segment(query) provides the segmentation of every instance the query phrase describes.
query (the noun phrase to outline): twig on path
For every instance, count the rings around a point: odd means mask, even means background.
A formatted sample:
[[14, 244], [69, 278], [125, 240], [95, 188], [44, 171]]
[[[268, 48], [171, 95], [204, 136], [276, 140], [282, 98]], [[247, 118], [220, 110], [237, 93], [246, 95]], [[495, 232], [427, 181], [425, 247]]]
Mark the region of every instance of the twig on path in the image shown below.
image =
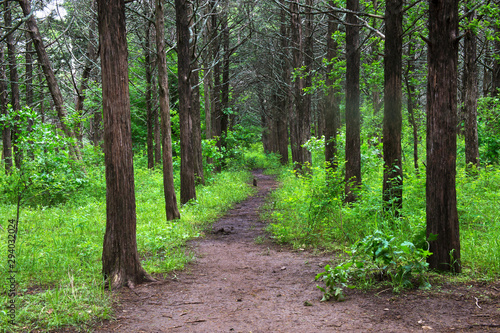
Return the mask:
[[481, 308], [481, 306], [479, 306], [478, 301], [479, 301], [477, 297], [474, 297], [476, 301], [476, 305], [480, 310]]
[[187, 324], [191, 324], [205, 322], [208, 320], [201, 319], [199, 320], [197, 320], [185, 322]]
[[185, 305], [200, 304], [204, 304], [204, 302], [200, 301], [193, 301], [191, 302], [185, 302], [175, 303], [167, 305], [168, 306], [176, 306]]

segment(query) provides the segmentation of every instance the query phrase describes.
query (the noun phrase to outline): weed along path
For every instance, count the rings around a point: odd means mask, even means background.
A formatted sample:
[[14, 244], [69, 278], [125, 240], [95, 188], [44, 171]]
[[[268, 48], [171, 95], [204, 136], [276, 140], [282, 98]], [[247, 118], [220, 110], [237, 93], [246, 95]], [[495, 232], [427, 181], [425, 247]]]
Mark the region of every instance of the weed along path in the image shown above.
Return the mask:
[[296, 252], [280, 247], [272, 242], [264, 231], [265, 223], [259, 219], [259, 211], [265, 200], [266, 195], [278, 185], [273, 178], [256, 171], [254, 175], [258, 188], [258, 193], [237, 205], [218, 221], [204, 238], [195, 241], [191, 244], [197, 259], [183, 271], [171, 275], [165, 280], [140, 286], [133, 290], [123, 289], [119, 295], [119, 304], [116, 309], [116, 320], [105, 323], [95, 328], [97, 332], [299, 332], [420, 332], [425, 329], [433, 332], [466, 331], [500, 331], [500, 285], [444, 287], [428, 292], [414, 290], [395, 296], [390, 290], [379, 290], [367, 293], [355, 290], [347, 292], [347, 299], [343, 302], [320, 302], [322, 294], [316, 287], [315, 276], [331, 260], [331, 255], [316, 255], [303, 251]]

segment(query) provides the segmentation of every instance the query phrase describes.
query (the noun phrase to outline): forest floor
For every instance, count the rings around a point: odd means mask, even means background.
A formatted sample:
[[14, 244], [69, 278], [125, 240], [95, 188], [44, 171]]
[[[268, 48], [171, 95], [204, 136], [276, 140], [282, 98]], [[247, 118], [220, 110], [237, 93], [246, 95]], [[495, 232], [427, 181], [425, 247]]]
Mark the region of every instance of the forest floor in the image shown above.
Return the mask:
[[500, 332], [500, 283], [482, 284], [478, 283], [446, 284], [435, 286], [429, 291], [411, 290], [396, 295], [389, 289], [366, 291], [348, 290], [345, 302], [320, 302], [322, 295], [313, 279], [332, 258], [332, 254], [320, 254], [307, 251], [297, 251], [275, 244], [265, 231], [266, 222], [260, 219], [260, 213], [267, 194], [278, 186], [274, 178], [255, 170], [254, 176], [258, 184], [258, 193], [237, 205], [213, 225], [212, 231], [206, 231], [206, 236], [189, 243], [196, 258], [185, 270], [173, 273], [157, 282], [139, 286], [133, 290], [125, 288], [119, 291], [116, 307], [116, 319], [102, 323], [94, 328], [96, 332], [269, 332], [418, 332], [427, 330], [435, 332]]

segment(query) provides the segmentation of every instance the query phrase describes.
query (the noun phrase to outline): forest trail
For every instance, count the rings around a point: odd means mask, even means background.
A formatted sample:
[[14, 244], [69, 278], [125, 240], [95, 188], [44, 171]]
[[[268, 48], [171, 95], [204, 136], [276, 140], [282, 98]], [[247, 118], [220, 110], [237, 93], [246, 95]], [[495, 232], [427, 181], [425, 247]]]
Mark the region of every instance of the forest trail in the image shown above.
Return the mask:
[[427, 330], [434, 332], [469, 332], [500, 331], [500, 285], [476, 286], [445, 286], [431, 292], [411, 291], [395, 296], [389, 289], [370, 292], [348, 291], [346, 302], [320, 302], [322, 294], [316, 287], [315, 276], [331, 260], [331, 255], [315, 255], [306, 251], [291, 251], [272, 242], [264, 230], [265, 222], [260, 220], [259, 212], [269, 192], [278, 186], [272, 176], [265, 175], [260, 171], [255, 171], [254, 176], [257, 181], [258, 193], [237, 205], [218, 221], [206, 236], [190, 243], [197, 258], [183, 271], [172, 274], [165, 280], [140, 286], [133, 290], [124, 288], [119, 295], [119, 304], [116, 309], [116, 319], [96, 327], [96, 332], [254, 332], [419, 332]]

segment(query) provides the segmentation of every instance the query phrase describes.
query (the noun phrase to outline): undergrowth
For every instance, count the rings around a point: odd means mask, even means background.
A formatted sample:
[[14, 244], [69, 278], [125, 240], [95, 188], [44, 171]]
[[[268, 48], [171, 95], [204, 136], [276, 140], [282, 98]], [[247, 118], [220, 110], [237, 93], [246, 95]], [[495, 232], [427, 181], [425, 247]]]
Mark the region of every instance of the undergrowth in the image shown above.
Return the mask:
[[[113, 296], [103, 288], [101, 256], [106, 219], [105, 214], [105, 189], [104, 170], [102, 154], [88, 147], [84, 152], [86, 175], [85, 183], [59, 203], [35, 204], [21, 206], [15, 254], [16, 258], [15, 281], [17, 294], [15, 298], [16, 313], [15, 326], [10, 325], [6, 306], [0, 310], [0, 331], [47, 331], [67, 326], [73, 326], [80, 330], [89, 330], [93, 323], [113, 316], [112, 308]], [[135, 162], [135, 172], [137, 215], [137, 243], [142, 262], [147, 271], [153, 274], [164, 274], [175, 269], [180, 269], [193, 257], [184, 246], [187, 240], [200, 236], [206, 227], [235, 203], [244, 199], [255, 190], [248, 184], [250, 175], [248, 171], [224, 171], [218, 174], [207, 174], [207, 185], [197, 187], [197, 199], [180, 208], [181, 220], [167, 222], [165, 218], [162, 173], [160, 169], [152, 170], [145, 168], [139, 154]], [[0, 293], [0, 304], [8, 304], [10, 283], [7, 265], [7, 222], [16, 217], [16, 205], [5, 199], [0, 205], [0, 251], [4, 256], [4, 260], [0, 260], [0, 279], [2, 283]], [[5, 176], [0, 176], [0, 186], [4, 191], [7, 181]], [[176, 188], [179, 188], [179, 179], [175, 178]]]

